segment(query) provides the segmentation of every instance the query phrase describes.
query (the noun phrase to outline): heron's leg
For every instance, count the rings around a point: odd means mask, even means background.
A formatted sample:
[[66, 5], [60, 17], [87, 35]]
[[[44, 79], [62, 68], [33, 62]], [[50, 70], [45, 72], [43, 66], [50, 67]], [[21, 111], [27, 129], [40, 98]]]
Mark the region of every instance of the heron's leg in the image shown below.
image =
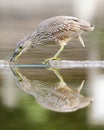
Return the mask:
[[67, 43], [63, 43], [59, 45], [62, 46], [60, 48], [56, 54], [55, 54], [53, 58], [56, 59], [57, 59], [60, 54], [63, 50], [66, 44]]
[[82, 89], [84, 85], [85, 81], [86, 80], [83, 80], [80, 85], [77, 89], [77, 90], [79, 94]]
[[63, 50], [66, 44], [67, 43], [63, 43], [59, 45], [62, 46], [60, 48], [56, 54], [51, 58], [46, 59], [44, 63], [48, 62], [50, 60], [58, 60], [59, 58], [58, 57]]
[[83, 40], [81, 36], [82, 35], [78, 35], [77, 37], [80, 42], [83, 48], [84, 47], [85, 47], [84, 41]]
[[61, 84], [66, 85], [66, 84], [62, 76], [57, 68], [50, 68], [49, 70], [53, 71], [59, 80]]

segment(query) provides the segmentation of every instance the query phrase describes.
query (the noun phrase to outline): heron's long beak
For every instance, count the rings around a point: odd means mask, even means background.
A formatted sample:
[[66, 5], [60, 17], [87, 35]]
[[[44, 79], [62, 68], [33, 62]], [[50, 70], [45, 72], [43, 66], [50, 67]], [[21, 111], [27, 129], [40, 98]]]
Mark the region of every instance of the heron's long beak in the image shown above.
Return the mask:
[[15, 51], [11, 57], [10, 60], [10, 62], [14, 62], [19, 56], [21, 51], [17, 49], [16, 51], [15, 49]]

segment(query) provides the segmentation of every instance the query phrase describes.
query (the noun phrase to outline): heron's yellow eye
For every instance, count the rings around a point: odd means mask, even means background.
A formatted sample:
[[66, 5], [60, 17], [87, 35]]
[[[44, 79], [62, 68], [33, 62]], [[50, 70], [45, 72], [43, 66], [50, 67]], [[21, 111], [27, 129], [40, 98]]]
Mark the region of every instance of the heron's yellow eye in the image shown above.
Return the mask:
[[20, 46], [19, 49], [22, 49], [24, 47]]
[[23, 48], [21, 45], [18, 49], [19, 53]]

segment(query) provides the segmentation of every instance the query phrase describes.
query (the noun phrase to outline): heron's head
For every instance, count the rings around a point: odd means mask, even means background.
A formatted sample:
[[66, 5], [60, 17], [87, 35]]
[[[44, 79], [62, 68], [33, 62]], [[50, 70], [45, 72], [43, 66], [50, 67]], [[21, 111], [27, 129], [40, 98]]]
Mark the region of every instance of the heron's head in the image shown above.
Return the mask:
[[19, 44], [18, 42], [16, 48], [11, 58], [10, 57], [10, 62], [14, 62], [20, 55], [30, 47], [30, 41], [22, 41], [24, 40], [20, 41]]
[[83, 30], [87, 32], [93, 31], [94, 29], [94, 25], [93, 25], [86, 21], [81, 19], [80, 21], [80, 25], [82, 29]]

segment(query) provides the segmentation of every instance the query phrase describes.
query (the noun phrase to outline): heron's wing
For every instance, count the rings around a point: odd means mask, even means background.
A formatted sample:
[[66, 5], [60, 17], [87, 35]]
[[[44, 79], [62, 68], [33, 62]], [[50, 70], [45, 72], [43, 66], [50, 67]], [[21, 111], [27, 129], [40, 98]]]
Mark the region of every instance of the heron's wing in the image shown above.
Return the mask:
[[80, 28], [80, 24], [72, 19], [68, 19], [65, 17], [66, 18], [62, 17], [61, 18], [57, 18], [53, 20], [51, 20], [48, 22], [47, 23], [47, 27], [48, 31], [52, 32], [53, 33], [58, 32], [56, 33], [60, 32], [64, 32], [71, 31], [69, 32], [74, 31], [75, 31], [75, 32], [79, 30]]
[[73, 20], [71, 16], [71, 18], [69, 17], [57, 17], [55, 18], [55, 17], [42, 22], [39, 26], [38, 28], [40, 32], [41, 30], [42, 34], [43, 32], [47, 34], [51, 34], [48, 36], [51, 36], [58, 40], [63, 40], [68, 39], [74, 35], [75, 34], [79, 32], [80, 30], [80, 25], [78, 21], [77, 20]]

